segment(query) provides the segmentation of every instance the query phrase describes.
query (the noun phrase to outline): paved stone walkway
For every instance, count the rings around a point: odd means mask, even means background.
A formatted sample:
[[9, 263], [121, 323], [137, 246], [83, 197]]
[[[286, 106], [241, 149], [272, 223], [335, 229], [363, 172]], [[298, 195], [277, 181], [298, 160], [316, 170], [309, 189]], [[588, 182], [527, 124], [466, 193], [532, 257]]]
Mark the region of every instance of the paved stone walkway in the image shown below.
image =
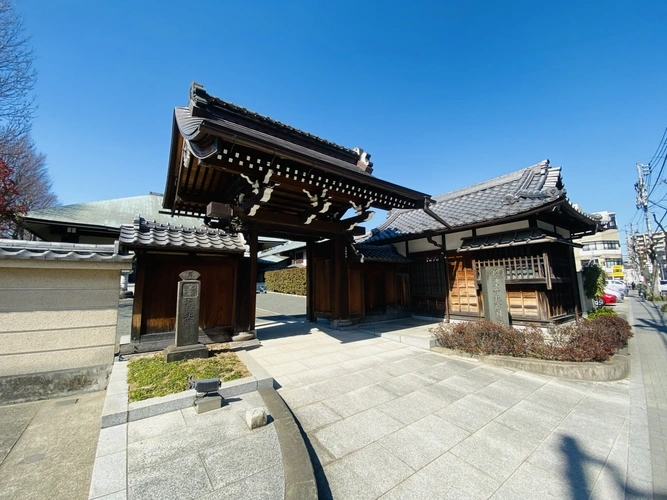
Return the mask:
[[253, 392], [226, 399], [221, 409], [199, 414], [191, 407], [116, 426], [104, 428], [100, 431], [89, 499], [110, 500], [140, 500], [235, 499], [280, 500], [284, 499], [285, 485], [282, 457], [275, 426], [271, 423], [266, 426], [250, 431], [245, 422], [245, 413], [248, 408], [263, 407], [264, 403], [259, 393]]
[[[649, 440], [639, 440], [636, 451], [631, 449], [631, 457], [634, 461], [647, 460], [650, 452], [650, 462], [652, 467], [652, 486], [655, 498], [667, 498], [667, 325], [664, 314], [660, 312], [659, 307], [663, 303], [642, 302], [630, 297], [631, 311], [630, 320], [633, 324], [636, 342], [630, 347], [633, 360], [631, 380], [633, 385], [633, 410], [637, 413], [639, 418], [632, 422], [639, 427], [646, 425], [648, 429]], [[646, 474], [642, 479], [648, 482], [651, 478]]]
[[648, 440], [648, 428], [641, 425], [641, 411], [631, 418], [631, 380], [597, 383], [559, 379], [489, 366], [467, 359], [445, 356], [357, 331], [333, 331], [324, 326], [297, 322], [281, 325], [279, 320], [259, 326], [258, 334], [263, 346], [250, 352], [277, 380], [280, 393], [294, 412], [309, 440], [322, 498], [353, 499], [535, 498], [610, 499], [651, 497], [651, 468], [641, 446], [630, 446], [631, 432], [640, 444]]
[[100, 426], [100, 418], [105, 395], [103, 391], [62, 398], [0, 407], [0, 500], [31, 499], [47, 499], [82, 500], [87, 499], [95, 457], [95, 452]]

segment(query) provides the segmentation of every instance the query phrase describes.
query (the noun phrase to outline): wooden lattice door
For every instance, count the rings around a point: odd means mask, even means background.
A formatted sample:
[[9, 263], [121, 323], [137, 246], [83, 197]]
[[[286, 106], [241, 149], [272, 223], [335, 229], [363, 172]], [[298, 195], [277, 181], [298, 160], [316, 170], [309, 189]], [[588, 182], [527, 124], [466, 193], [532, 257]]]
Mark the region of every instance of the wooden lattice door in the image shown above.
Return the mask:
[[449, 267], [450, 286], [449, 295], [451, 311], [452, 314], [479, 315], [479, 303], [473, 267], [471, 258], [466, 255], [447, 255], [447, 264]]

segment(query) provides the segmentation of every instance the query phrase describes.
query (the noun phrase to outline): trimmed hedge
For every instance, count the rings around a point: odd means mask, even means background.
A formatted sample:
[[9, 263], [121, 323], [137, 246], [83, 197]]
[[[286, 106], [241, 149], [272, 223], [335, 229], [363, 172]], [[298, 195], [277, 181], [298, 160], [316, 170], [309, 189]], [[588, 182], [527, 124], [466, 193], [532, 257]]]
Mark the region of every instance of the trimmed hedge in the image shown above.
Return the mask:
[[500, 355], [520, 357], [529, 357], [560, 361], [606, 361], [619, 349], [627, 345], [627, 340], [633, 335], [629, 324], [622, 318], [607, 314], [603, 314], [591, 320], [583, 319], [577, 322], [550, 328], [547, 336], [538, 328], [517, 329], [512, 327], [506, 327], [487, 321], [464, 322], [453, 324], [441, 324], [431, 330], [441, 346], [474, 354]]
[[307, 290], [306, 267], [301, 268], [289, 268], [281, 270], [269, 271], [265, 273], [265, 282], [268, 290], [288, 294], [303, 295], [307, 295]]

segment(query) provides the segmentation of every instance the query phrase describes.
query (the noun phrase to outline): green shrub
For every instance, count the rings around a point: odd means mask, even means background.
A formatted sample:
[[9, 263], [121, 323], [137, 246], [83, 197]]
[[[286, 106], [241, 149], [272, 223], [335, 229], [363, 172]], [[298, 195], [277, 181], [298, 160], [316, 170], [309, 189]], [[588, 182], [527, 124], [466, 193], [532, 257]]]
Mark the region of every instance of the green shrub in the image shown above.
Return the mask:
[[538, 328], [517, 329], [512, 327], [506, 327], [485, 321], [477, 321], [452, 324], [441, 324], [431, 330], [441, 346], [474, 354], [507, 355], [518, 357], [532, 357], [560, 361], [606, 361], [619, 349], [627, 345], [627, 340], [632, 336], [631, 327], [625, 320], [615, 315], [602, 313], [593, 319], [583, 319], [578, 322], [551, 328], [547, 336]]
[[588, 319], [591, 320], [597, 317], [604, 315], [609, 315], [616, 316], [617, 314], [614, 309], [613, 309], [609, 307], [601, 307], [601, 308], [591, 311], [588, 314]]
[[582, 268], [582, 272], [584, 291], [587, 298], [594, 299], [602, 295], [604, 291], [606, 280], [606, 274], [602, 268], [598, 265], [593, 264]]
[[267, 288], [271, 291], [289, 294], [302, 295], [306, 295], [307, 290], [306, 267], [301, 268], [290, 268], [274, 271], [269, 271], [265, 273], [265, 281]]
[[662, 313], [667, 312], [667, 304], [663, 304], [660, 309]]

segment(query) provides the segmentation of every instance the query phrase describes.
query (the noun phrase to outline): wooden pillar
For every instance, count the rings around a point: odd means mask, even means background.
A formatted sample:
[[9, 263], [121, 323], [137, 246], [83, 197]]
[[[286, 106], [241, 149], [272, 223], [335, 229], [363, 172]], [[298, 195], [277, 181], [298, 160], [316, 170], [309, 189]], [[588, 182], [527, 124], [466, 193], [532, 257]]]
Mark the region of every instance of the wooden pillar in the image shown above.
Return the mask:
[[447, 323], [451, 322], [450, 321], [450, 283], [449, 266], [446, 253], [447, 252], [446, 243], [446, 235], [442, 234], [441, 233], [442, 253], [442, 262], [444, 266], [445, 288], [445, 303], [446, 313], [445, 318]]
[[316, 321], [314, 310], [314, 295], [315, 291], [313, 278], [314, 274], [314, 260], [313, 256], [314, 252], [313, 248], [315, 243], [312, 241], [306, 241], [306, 266], [307, 294], [306, 315], [307, 321], [312, 322]]
[[249, 246], [249, 257], [243, 257], [238, 260], [237, 272], [236, 287], [232, 292], [237, 294], [236, 303], [236, 309], [233, 341], [243, 341], [255, 338], [256, 296], [257, 268], [257, 258], [258, 242], [257, 233], [253, 227], [247, 235], [247, 239]]
[[574, 257], [574, 251], [573, 247], [568, 246], [567, 249], [570, 266], [572, 275], [571, 280], [572, 290], [574, 302], [574, 307], [575, 319], [578, 321], [580, 317], [581, 313], [579, 306], [581, 303], [581, 298], [579, 293], [579, 289], [577, 276], [576, 265]]
[[251, 291], [250, 298], [250, 320], [248, 329], [249, 333], [255, 333], [256, 323], [256, 298], [257, 294], [256, 289], [257, 284], [258, 256], [258, 233], [255, 227], [253, 226], [250, 232], [249, 250], [251, 262], [250, 263], [250, 287]]
[[334, 290], [333, 317], [332, 319], [336, 321], [335, 325], [344, 325], [348, 323], [350, 318], [349, 307], [349, 293], [347, 247], [347, 240], [345, 236], [336, 236], [334, 243]]
[[143, 302], [145, 286], [145, 277], [147, 269], [145, 263], [146, 256], [137, 252], [136, 269], [136, 275], [132, 316], [131, 329], [131, 342], [135, 343], [141, 341], [141, 330], [143, 310]]

